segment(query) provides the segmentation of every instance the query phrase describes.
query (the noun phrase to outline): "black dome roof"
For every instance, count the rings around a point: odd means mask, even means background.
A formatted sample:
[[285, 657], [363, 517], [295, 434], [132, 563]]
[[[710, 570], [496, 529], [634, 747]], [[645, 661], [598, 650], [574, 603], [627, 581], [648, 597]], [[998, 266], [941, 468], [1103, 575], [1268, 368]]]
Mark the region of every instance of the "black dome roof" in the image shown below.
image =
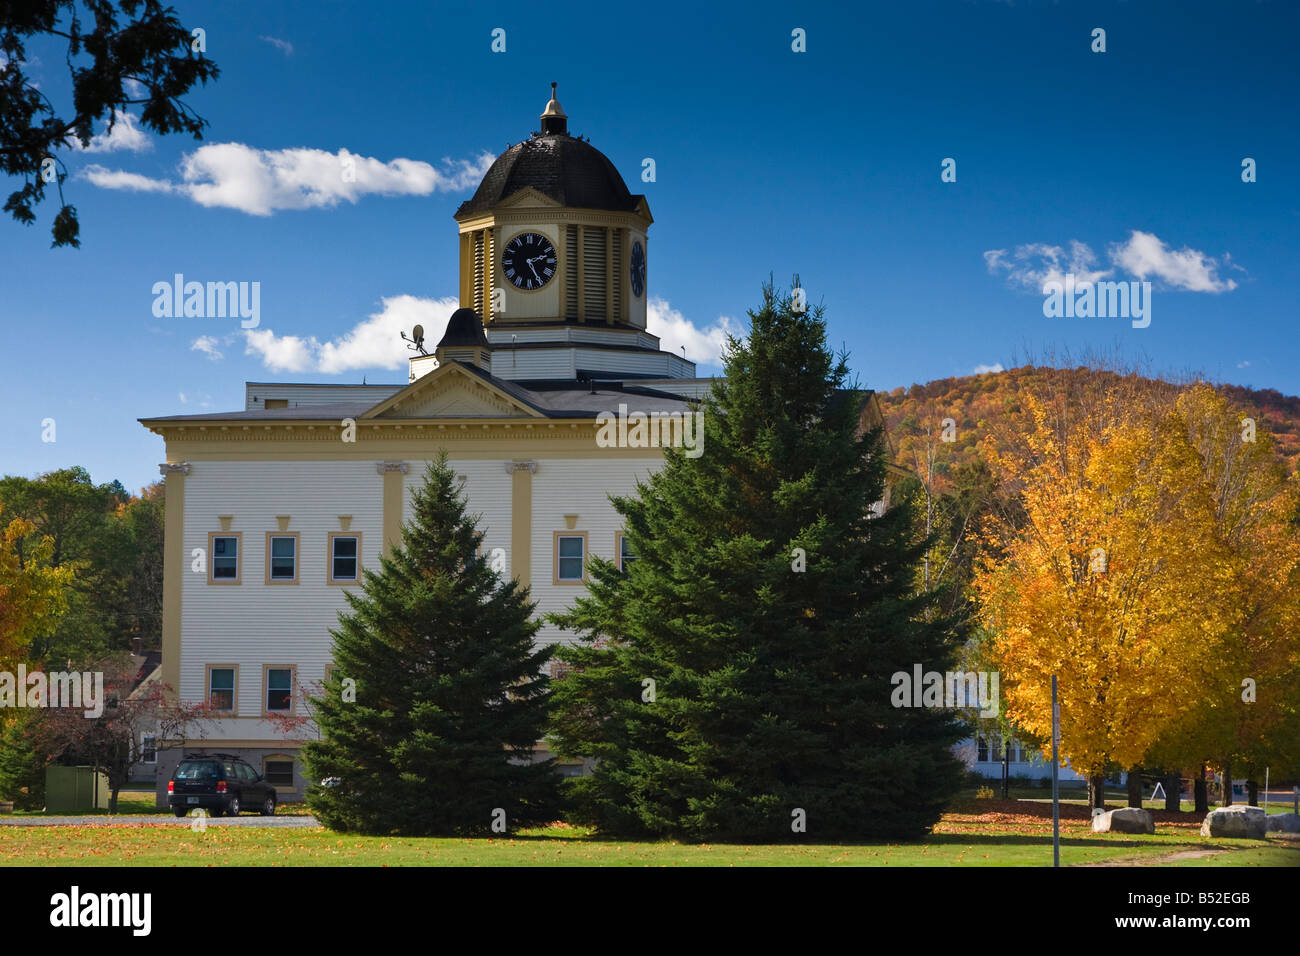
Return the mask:
[[452, 313], [444, 334], [436, 347], [457, 346], [476, 346], [489, 347], [479, 315], [472, 308], [460, 308]]
[[472, 198], [460, 206], [455, 215], [457, 220], [486, 210], [522, 189], [532, 187], [560, 204], [571, 207], [618, 211], [633, 211], [642, 197], [631, 194], [615, 166], [605, 155], [585, 141], [562, 132], [542, 132], [509, 148], [494, 161]]

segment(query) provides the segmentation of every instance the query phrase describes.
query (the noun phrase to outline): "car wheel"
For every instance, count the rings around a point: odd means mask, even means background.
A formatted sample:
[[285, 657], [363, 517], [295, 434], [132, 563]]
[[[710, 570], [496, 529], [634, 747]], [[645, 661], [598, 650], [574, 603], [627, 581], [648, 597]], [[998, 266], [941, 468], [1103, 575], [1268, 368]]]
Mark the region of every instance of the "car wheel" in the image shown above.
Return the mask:
[[236, 795], [232, 795], [226, 809], [227, 814], [232, 817], [237, 817], [241, 811], [240, 798]]
[[185, 808], [181, 807], [174, 807], [173, 810], [175, 817], [185, 817], [187, 812]]
[[273, 794], [267, 796], [262, 805], [261, 812], [262, 816], [274, 816], [276, 808], [276, 799]]

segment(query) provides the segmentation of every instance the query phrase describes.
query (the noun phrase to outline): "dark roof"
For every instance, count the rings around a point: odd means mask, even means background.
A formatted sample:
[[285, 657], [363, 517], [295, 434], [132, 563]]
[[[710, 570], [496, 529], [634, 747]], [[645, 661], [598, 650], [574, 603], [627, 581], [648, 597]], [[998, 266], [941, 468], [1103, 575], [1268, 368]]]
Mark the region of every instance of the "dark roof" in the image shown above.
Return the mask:
[[486, 348], [490, 348], [479, 316], [472, 308], [459, 308], [451, 315], [443, 337], [437, 344], [437, 348], [448, 346], [480, 346]]
[[376, 400], [310, 405], [271, 409], [260, 409], [153, 417], [139, 420], [143, 423], [209, 423], [258, 421], [268, 423], [279, 421], [293, 422], [302, 421], [340, 421], [345, 418], [356, 418], [390, 396], [385, 396]]
[[[676, 394], [613, 380], [591, 382], [546, 380], [519, 382], [498, 378], [473, 364], [456, 361], [464, 370], [501, 390], [548, 418], [593, 418], [602, 411], [617, 412], [620, 401], [627, 404], [631, 410], [645, 412], [686, 411], [689, 406], [688, 400]], [[178, 424], [185, 423], [218, 425], [224, 423], [326, 421], [338, 422], [345, 418], [357, 419], [380, 402], [317, 404], [289, 408], [245, 410], [187, 415], [164, 416], [140, 420], [146, 424]]]
[[631, 194], [615, 166], [605, 155], [584, 140], [562, 133], [547, 134], [535, 133], [529, 139], [510, 147], [495, 160], [472, 198], [460, 206], [454, 217], [459, 219], [487, 210], [520, 190], [531, 187], [559, 203], [569, 207], [633, 212], [642, 196]]

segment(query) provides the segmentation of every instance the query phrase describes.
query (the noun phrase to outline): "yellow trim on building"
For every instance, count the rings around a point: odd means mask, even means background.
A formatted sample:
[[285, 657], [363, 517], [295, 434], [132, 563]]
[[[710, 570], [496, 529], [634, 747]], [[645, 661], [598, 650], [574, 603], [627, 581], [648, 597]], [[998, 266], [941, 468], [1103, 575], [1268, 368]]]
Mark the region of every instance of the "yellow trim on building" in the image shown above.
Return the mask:
[[403, 488], [404, 472], [395, 467], [384, 471], [382, 497], [383, 506], [382, 529], [382, 553], [385, 557], [390, 554], [394, 546], [400, 544], [402, 535], [402, 517], [404, 501]]
[[190, 573], [184, 543], [185, 474], [178, 470], [169, 470], [164, 481], [164, 556], [162, 618], [162, 652], [161, 667], [164, 692], [172, 702], [179, 696], [182, 610], [182, 583], [185, 574]]
[[511, 507], [511, 572], [522, 587], [531, 587], [531, 535], [532, 513], [532, 468], [516, 466], [512, 474]]

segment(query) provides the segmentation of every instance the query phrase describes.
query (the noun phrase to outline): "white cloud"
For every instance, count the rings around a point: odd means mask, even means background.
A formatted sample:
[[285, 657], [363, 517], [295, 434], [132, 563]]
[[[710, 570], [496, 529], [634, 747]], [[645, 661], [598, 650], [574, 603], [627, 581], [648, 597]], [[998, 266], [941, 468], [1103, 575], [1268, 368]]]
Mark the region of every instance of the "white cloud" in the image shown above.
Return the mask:
[[997, 373], [1005, 371], [1004, 367], [999, 362], [991, 365], [987, 364], [980, 364], [974, 367], [972, 371], [972, 375], [980, 375], [988, 373]]
[[182, 405], [190, 404], [191, 401], [196, 401], [200, 408], [212, 408], [211, 400], [211, 395], [203, 394], [197, 396], [191, 395], [181, 392], [178, 397]]
[[114, 121], [111, 129], [106, 128], [94, 136], [88, 146], [81, 148], [79, 141], [73, 140], [73, 147], [87, 153], [103, 153], [123, 150], [133, 152], [141, 152], [151, 150], [153, 145], [147, 133], [138, 126], [136, 118], [130, 113], [120, 110], [114, 110]]
[[[457, 297], [425, 298], [403, 294], [382, 299], [382, 308], [341, 335], [323, 342], [314, 336], [278, 335], [270, 328], [244, 330], [245, 354], [257, 356], [269, 370], [286, 372], [315, 371], [330, 374], [370, 368], [403, 369], [410, 354], [399, 336], [417, 324], [424, 326], [426, 348], [431, 352], [442, 336], [451, 314], [460, 306]], [[678, 352], [684, 344], [687, 358], [703, 365], [719, 366], [727, 332], [740, 338], [744, 330], [733, 318], [722, 316], [711, 326], [699, 328], [661, 298], [651, 298], [648, 303], [648, 331], [660, 336], [663, 350]]]
[[208, 144], [183, 157], [179, 166], [181, 182], [177, 183], [91, 166], [84, 173], [92, 182], [105, 188], [137, 191], [178, 192], [205, 206], [230, 208], [265, 217], [279, 210], [335, 207], [340, 201], [356, 202], [362, 195], [427, 195], [436, 191], [460, 191], [477, 185], [495, 157], [485, 151], [469, 161], [444, 159], [442, 170], [422, 161], [400, 158], [385, 162], [341, 149], [336, 153], [307, 148], [261, 150], [239, 143]]
[[139, 192], [172, 192], [175, 187], [169, 182], [153, 179], [139, 174], [116, 170], [110, 170], [97, 164], [90, 164], [83, 171], [83, 175], [92, 183], [103, 188], [114, 189], [122, 189]]
[[319, 350], [319, 344], [314, 338], [306, 339], [296, 336], [278, 336], [270, 329], [245, 330], [246, 345], [245, 354], [259, 355], [266, 366], [271, 370], [295, 372], [306, 371], [314, 367], [314, 353]]
[[320, 371], [328, 373], [367, 368], [403, 368], [408, 355], [399, 334], [404, 331], [408, 333], [416, 323], [423, 325], [427, 350], [432, 354], [433, 348], [442, 337], [451, 314], [460, 306], [456, 297], [429, 299], [405, 294], [382, 299], [383, 308], [340, 338], [324, 343], [320, 348], [318, 367]]
[[203, 352], [211, 360], [216, 361], [223, 358], [223, 354], [218, 348], [219, 342], [215, 337], [204, 335], [197, 338], [191, 345], [191, 350]]
[[1240, 362], [1235, 366], [1239, 369], [1248, 367], [1252, 364], [1249, 360], [1244, 360]]
[[1127, 243], [1110, 245], [1109, 253], [1113, 262], [1138, 278], [1144, 280], [1151, 276], [1163, 281], [1173, 288], [1191, 291], [1217, 293], [1234, 289], [1238, 285], [1234, 280], [1218, 278], [1218, 261], [1201, 252], [1187, 247], [1174, 252], [1154, 234], [1133, 230]]
[[[1234, 289], [1238, 283], [1230, 279], [1223, 280], [1218, 277], [1219, 261], [1189, 247], [1175, 252], [1153, 234], [1133, 229], [1126, 243], [1113, 243], [1106, 249], [1113, 268], [1096, 269], [1097, 257], [1091, 247], [1078, 240], [1070, 240], [1068, 253], [1061, 247], [1038, 242], [1018, 246], [1009, 256], [1006, 249], [987, 250], [983, 254], [989, 273], [1006, 272], [1008, 285], [1046, 294], [1048, 282], [1063, 285], [1066, 273], [1074, 275], [1077, 290], [1122, 271], [1143, 281], [1152, 276], [1175, 289], [1216, 293]], [[1223, 262], [1230, 268], [1246, 272], [1225, 253]]]
[[1042, 293], [1049, 282], [1064, 283], [1065, 273], [1074, 274], [1076, 288], [1081, 288], [1111, 275], [1114, 270], [1099, 270], [1095, 268], [1097, 256], [1086, 243], [1070, 239], [1068, 254], [1062, 247], [1039, 243], [1026, 244], [1016, 247], [1009, 260], [1005, 249], [987, 250], [983, 255], [989, 272], [994, 275], [998, 270], [1006, 271], [1009, 284]]
[[681, 347], [685, 346], [686, 358], [703, 365], [720, 366], [727, 333], [738, 338], [743, 337], [744, 329], [736, 320], [728, 316], [720, 316], [714, 324], [702, 328], [697, 326], [662, 298], [652, 297], [647, 302], [647, 331], [661, 337], [661, 349], [681, 353]]
[[274, 37], [260, 34], [259, 39], [271, 44], [281, 50], [287, 56], [291, 56], [295, 50], [293, 46], [290, 42]]
[[291, 335], [277, 336], [272, 329], [245, 330], [245, 354], [257, 355], [270, 370], [293, 372], [316, 371], [332, 374], [357, 369], [381, 368], [402, 369], [409, 355], [400, 337], [401, 331], [409, 332], [416, 323], [424, 326], [426, 347], [430, 352], [441, 338], [451, 314], [460, 305], [455, 297], [432, 299], [406, 295], [383, 298], [381, 311], [374, 313], [342, 336], [322, 342], [313, 336], [307, 338]]

